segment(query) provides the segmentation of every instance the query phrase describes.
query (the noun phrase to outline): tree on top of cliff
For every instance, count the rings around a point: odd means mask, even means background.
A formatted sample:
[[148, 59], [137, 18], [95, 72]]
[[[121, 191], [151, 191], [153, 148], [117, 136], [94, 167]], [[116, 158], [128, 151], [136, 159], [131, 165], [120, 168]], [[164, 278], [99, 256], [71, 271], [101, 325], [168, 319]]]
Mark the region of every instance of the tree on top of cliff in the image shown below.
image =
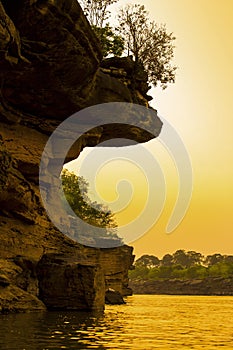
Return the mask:
[[107, 21], [110, 17], [109, 6], [119, 1], [117, 0], [81, 0], [80, 3], [102, 46], [103, 57], [110, 55], [121, 56], [124, 52], [127, 56], [131, 56], [138, 66], [143, 66], [148, 75], [149, 80], [155, 87], [160, 82], [162, 89], [166, 88], [168, 83], [174, 83], [175, 79], [175, 72], [177, 67], [171, 64], [174, 54], [174, 42], [175, 38], [173, 34], [166, 31], [165, 25], [159, 25], [149, 19], [149, 14], [144, 5], [136, 4], [129, 4], [119, 10], [118, 17], [118, 25], [114, 30]]
[[102, 48], [103, 57], [107, 57], [108, 55], [121, 56], [123, 52], [124, 48], [124, 41], [122, 37], [116, 33], [114, 29], [110, 25], [109, 23], [106, 23], [110, 16], [111, 12], [108, 10], [109, 6], [117, 2], [119, 0], [80, 0], [80, 5], [82, 6], [83, 10], [89, 21], [95, 33], [100, 41]]
[[175, 72], [177, 68], [170, 63], [174, 56], [174, 45], [173, 43], [175, 39], [173, 33], [167, 33], [165, 25], [157, 25], [154, 21], [150, 21], [148, 12], [143, 5], [135, 4], [128, 4], [120, 10], [118, 17], [119, 24], [117, 30], [124, 40], [125, 44], [125, 48], [127, 55], [132, 55], [135, 62], [142, 63], [148, 74], [149, 80], [155, 87], [159, 81], [162, 87], [166, 88], [168, 83], [173, 83], [175, 80]]
[[105, 21], [109, 19], [111, 13], [108, 9], [109, 6], [119, 1], [117, 0], [79, 0], [80, 5], [82, 6], [83, 10], [89, 21], [92, 26], [97, 27], [103, 28]]
[[105, 27], [101, 27], [93, 26], [93, 28], [96, 34], [100, 41], [102, 48], [103, 57], [106, 57], [110, 55], [116, 56], [120, 57], [122, 54], [124, 50], [124, 42], [123, 38], [115, 33], [112, 27], [107, 23]]

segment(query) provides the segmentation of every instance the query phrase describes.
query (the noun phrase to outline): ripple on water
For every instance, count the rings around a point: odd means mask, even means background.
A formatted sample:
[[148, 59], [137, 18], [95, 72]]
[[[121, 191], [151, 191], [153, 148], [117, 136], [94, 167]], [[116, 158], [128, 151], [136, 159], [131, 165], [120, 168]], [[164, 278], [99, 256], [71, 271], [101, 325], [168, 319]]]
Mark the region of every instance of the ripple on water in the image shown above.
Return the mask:
[[175, 349], [214, 350], [219, 347], [228, 350], [233, 350], [233, 297], [169, 296], [147, 295], [136, 295], [128, 298], [127, 305], [112, 306], [108, 305], [104, 314], [100, 313], [95, 314], [82, 312], [48, 312], [7, 315], [0, 316], [0, 349], [7, 350], [24, 350], [93, 349], [132, 349], [139, 350], [162, 349], [171, 350]]

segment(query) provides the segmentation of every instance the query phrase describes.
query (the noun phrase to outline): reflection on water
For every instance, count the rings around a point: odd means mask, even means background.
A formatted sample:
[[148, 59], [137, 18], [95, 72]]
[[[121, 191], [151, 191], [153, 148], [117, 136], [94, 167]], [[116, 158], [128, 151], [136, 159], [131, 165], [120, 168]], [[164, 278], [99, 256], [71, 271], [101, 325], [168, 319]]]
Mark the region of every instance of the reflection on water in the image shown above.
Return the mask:
[[233, 297], [172, 296], [141, 295], [129, 296], [127, 305], [113, 306], [107, 306], [104, 314], [100, 314], [73, 312], [52, 312], [32, 313], [0, 316], [0, 349], [20, 350], [71, 349], [136, 349], [140, 350], [161, 349], [203, 349], [210, 350], [220, 348], [233, 350]]

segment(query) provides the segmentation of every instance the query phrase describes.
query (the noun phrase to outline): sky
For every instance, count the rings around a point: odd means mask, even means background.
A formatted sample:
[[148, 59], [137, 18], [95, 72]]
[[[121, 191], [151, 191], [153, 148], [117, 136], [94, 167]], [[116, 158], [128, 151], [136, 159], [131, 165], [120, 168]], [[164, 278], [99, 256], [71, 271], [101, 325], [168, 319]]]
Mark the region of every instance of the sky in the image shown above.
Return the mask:
[[[101, 164], [93, 183], [91, 175], [85, 174], [90, 184], [91, 193], [95, 197], [94, 183], [100, 195], [111, 208], [118, 208], [117, 218], [119, 225], [126, 225], [136, 257], [146, 254], [151, 254], [161, 257], [167, 253], [172, 253], [179, 249], [198, 251], [206, 255], [216, 253], [233, 254], [233, 139], [232, 135], [233, 125], [233, 6], [232, 0], [217, 1], [199, 0], [141, 0], [139, 4], [144, 4], [149, 12], [150, 17], [158, 23], [165, 24], [169, 32], [173, 32], [176, 38], [176, 45], [174, 62], [178, 67], [175, 84], [170, 84], [166, 91], [159, 88], [149, 90], [153, 98], [152, 105], [172, 126], [182, 139], [191, 161], [193, 172], [193, 191], [189, 207], [182, 221], [172, 233], [166, 234], [166, 227], [174, 207], [179, 190], [179, 184], [176, 166], [166, 148], [157, 140], [151, 141], [144, 146], [133, 146], [135, 151], [124, 149], [118, 150], [92, 149], [89, 157], [87, 150], [83, 152], [78, 162], [69, 167], [73, 170], [89, 167], [91, 159], [99, 157]], [[149, 153], [155, 158], [163, 172], [166, 183], [166, 194], [163, 208], [161, 205], [164, 192], [154, 185], [153, 176], [148, 174], [143, 162]], [[148, 216], [153, 206], [156, 214], [152, 221]], [[151, 190], [155, 190], [154, 205], [149, 199]], [[123, 181], [117, 188], [117, 183], [122, 180], [127, 180], [128, 184]], [[127, 3], [129, 1], [119, 1], [118, 5]], [[133, 151], [135, 157], [130, 161], [130, 156]], [[109, 157], [107, 162], [105, 157], [109, 152]], [[145, 157], [141, 155], [144, 149]]]

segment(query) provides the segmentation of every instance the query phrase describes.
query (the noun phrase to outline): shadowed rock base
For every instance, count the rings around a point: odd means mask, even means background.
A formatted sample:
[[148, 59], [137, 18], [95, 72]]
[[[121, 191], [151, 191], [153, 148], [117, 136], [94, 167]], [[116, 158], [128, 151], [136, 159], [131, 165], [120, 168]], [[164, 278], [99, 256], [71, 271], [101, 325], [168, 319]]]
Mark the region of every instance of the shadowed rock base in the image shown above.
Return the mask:
[[13, 285], [8, 285], [10, 286], [4, 287], [0, 286], [0, 313], [5, 313], [35, 311], [41, 311], [46, 310], [46, 307], [42, 301], [41, 301], [35, 296], [30, 293], [24, 291], [20, 288], [17, 287]]
[[39, 297], [49, 309], [76, 310], [91, 310], [102, 311], [104, 308], [104, 297], [105, 281], [103, 271], [100, 266], [84, 264], [80, 263], [77, 258], [70, 256], [65, 257], [60, 254], [48, 254], [43, 256], [38, 265], [39, 293]]

